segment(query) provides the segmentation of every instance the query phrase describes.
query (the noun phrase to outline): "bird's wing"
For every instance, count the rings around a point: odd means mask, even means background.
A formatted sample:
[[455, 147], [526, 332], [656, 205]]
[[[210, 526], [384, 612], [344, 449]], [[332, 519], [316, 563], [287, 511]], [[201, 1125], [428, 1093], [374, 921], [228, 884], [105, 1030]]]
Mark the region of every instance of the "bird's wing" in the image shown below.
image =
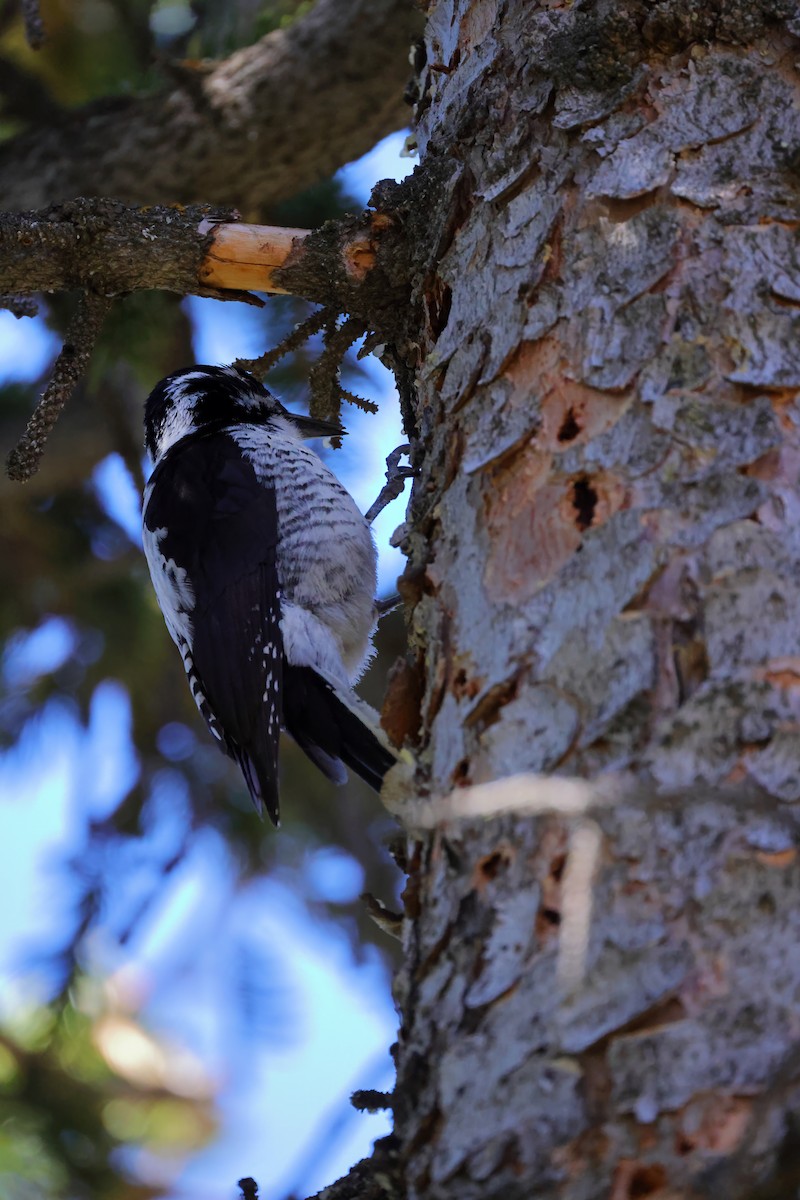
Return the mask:
[[257, 479], [253, 466], [227, 434], [184, 438], [157, 466], [148, 486], [144, 519], [145, 549], [162, 611], [182, 653], [193, 694], [211, 730], [240, 765], [257, 809], [264, 805], [274, 823], [278, 821], [278, 749], [282, 717], [282, 650], [279, 591], [276, 563], [277, 517], [274, 489]]

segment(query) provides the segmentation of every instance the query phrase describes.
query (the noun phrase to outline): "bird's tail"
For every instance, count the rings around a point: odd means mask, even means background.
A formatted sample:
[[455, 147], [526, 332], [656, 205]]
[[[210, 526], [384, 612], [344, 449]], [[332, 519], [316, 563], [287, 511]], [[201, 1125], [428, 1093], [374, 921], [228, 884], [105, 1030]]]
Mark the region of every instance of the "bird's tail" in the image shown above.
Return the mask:
[[284, 664], [284, 725], [286, 730], [321, 771], [334, 782], [340, 784], [346, 781], [345, 764], [378, 792], [387, 771], [398, 761], [378, 723], [377, 713], [349, 689], [332, 684], [310, 667]]
[[240, 767], [251, 798], [258, 814], [262, 815], [265, 808], [273, 826], [280, 826], [280, 816], [278, 782], [277, 757], [265, 756], [254, 751], [249, 751], [238, 746], [232, 746], [229, 751]]

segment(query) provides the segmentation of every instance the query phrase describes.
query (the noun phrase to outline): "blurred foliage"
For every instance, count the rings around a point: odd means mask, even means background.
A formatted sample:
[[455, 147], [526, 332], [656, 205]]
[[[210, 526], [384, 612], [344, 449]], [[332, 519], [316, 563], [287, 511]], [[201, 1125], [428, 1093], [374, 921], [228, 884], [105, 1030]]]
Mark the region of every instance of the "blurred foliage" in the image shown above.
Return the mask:
[[[56, 666], [20, 677], [0, 669], [0, 744], [13, 747], [51, 703], [60, 704], [86, 727], [98, 685], [116, 679], [130, 698], [137, 763], [134, 783], [115, 811], [100, 818], [84, 812], [80, 852], [55, 871], [70, 902], [56, 904], [58, 931], [46, 948], [52, 992], [48, 1006], [29, 1017], [39, 1032], [0, 1030], [0, 1195], [6, 1200], [68, 1196], [98, 1200], [137, 1200], [161, 1194], [138, 1183], [119, 1166], [118, 1146], [198, 1144], [213, 1131], [209, 1104], [129, 1080], [111, 1067], [97, 1043], [104, 1012], [76, 1002], [87, 942], [112, 909], [118, 914], [113, 935], [121, 946], [158, 899], [160, 886], [209, 827], [224, 837], [243, 880], [272, 871], [302, 894], [309, 852], [337, 846], [362, 865], [366, 888], [391, 903], [398, 889], [398, 873], [383, 844], [393, 827], [373, 794], [357, 780], [335, 790], [290, 743], [282, 752], [284, 826], [279, 834], [256, 818], [237, 770], [219, 754], [193, 705], [178, 658], [155, 602], [141, 551], [108, 512], [92, 472], [112, 454], [119, 454], [138, 490], [144, 479], [141, 420], [143, 399], [160, 377], [193, 361], [191, 324], [179, 297], [147, 293], [129, 297], [113, 308], [86, 379], [51, 437], [41, 471], [24, 489], [0, 479], [0, 642], [10, 651], [53, 617], [64, 619], [71, 637], [67, 655]], [[18, 3], [0, 3], [0, 138], [46, 118], [53, 107], [114, 99], [165, 84], [165, 56], [221, 54], [291, 20], [309, 4], [292, 0], [151, 4], [143, 0], [48, 0], [41, 6], [49, 40], [37, 55], [26, 47]], [[291, 225], [309, 226], [361, 206], [332, 179], [264, 217]], [[13, 445], [47, 380], [0, 386], [0, 439], [4, 454]], [[367, 938], [391, 952], [359, 903], [339, 905], [308, 895], [308, 906], [348, 930], [355, 953]], [[363, 695], [378, 705], [388, 668], [403, 646], [402, 620], [396, 614], [383, 623], [375, 662], [364, 680]], [[267, 382], [290, 403], [304, 396], [307, 370], [320, 346], [312, 344], [279, 364]], [[306, 304], [288, 297], [271, 299], [262, 313], [264, 349], [270, 348], [309, 311]], [[188, 795], [184, 832], [177, 846], [159, 860], [152, 851], [167, 790], [178, 811]], [[119, 914], [132, 852], [153, 855], [152, 886]], [[48, 298], [45, 319], [58, 336], [63, 335], [74, 303], [70, 297]], [[271, 1011], [263, 996], [242, 974], [242, 1009]], [[360, 365], [352, 360], [346, 369], [345, 386], [365, 391]], [[254, 972], [280, 991], [279, 963]], [[369, 465], [378, 491], [382, 462]]]
[[263, 0], [238, 0], [234, 5], [225, 0], [195, 0], [190, 7], [198, 18], [197, 39], [204, 54], [213, 57], [220, 57], [273, 31], [286, 28], [295, 20], [306, 13], [312, 6], [312, 0], [272, 0], [266, 4]]
[[310, 0], [161, 0], [41, 0], [40, 8], [48, 39], [37, 52], [27, 45], [18, 1], [7, 0], [0, 7], [0, 60], [14, 65], [14, 73], [0, 71], [0, 112], [9, 122], [9, 129], [0, 124], [0, 136], [19, 130], [21, 124], [40, 118], [45, 104], [70, 108], [95, 100], [105, 105], [132, 94], [161, 88], [170, 82], [171, 62], [219, 59], [273, 31], [285, 28], [311, 8]]
[[74, 1200], [150, 1200], [163, 1190], [137, 1181], [133, 1171], [122, 1169], [115, 1159], [122, 1147], [169, 1153], [175, 1160], [206, 1143], [215, 1129], [210, 1086], [196, 1067], [192, 1073], [193, 1095], [186, 1095], [186, 1055], [152, 1037], [129, 1013], [115, 1008], [106, 989], [83, 978], [73, 989], [74, 998], [55, 1008], [33, 1008], [0, 1031], [0, 1194], [6, 1200], [61, 1200], [68, 1195]]

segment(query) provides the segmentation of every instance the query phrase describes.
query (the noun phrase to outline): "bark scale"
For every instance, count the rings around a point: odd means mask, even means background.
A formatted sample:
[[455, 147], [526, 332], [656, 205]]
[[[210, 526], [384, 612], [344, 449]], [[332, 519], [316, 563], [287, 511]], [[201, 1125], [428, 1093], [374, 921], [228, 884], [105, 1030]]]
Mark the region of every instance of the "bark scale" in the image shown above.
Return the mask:
[[[424, 313], [415, 415], [422, 465], [406, 529], [405, 597], [413, 602], [411, 666], [397, 675], [387, 703], [388, 724], [410, 727], [419, 752], [415, 794], [437, 796], [525, 771], [619, 780], [618, 796], [578, 821], [567, 812], [447, 824], [411, 844], [404, 967], [396, 984], [400, 1012], [396, 1133], [406, 1193], [411, 1198], [745, 1196], [787, 1164], [798, 1092], [800, 881], [795, 803], [800, 797], [800, 407], [798, 190], [798, 24], [782, 4], [590, 3], [565, 6], [444, 0], [430, 5], [417, 128], [423, 165], [438, 162], [449, 182], [431, 221], [447, 231], [437, 264], [417, 285]], [[582, 928], [578, 966], [564, 968]]]

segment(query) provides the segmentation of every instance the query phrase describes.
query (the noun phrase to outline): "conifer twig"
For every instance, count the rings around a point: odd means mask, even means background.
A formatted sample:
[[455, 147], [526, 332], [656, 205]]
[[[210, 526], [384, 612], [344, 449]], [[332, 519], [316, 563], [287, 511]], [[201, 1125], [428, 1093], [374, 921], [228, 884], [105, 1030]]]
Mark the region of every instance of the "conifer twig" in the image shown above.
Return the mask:
[[22, 0], [22, 9], [26, 39], [30, 47], [35, 50], [39, 49], [46, 39], [46, 33], [40, 11], [39, 0]]
[[304, 320], [296, 325], [292, 332], [275, 347], [254, 359], [236, 359], [233, 365], [249, 372], [261, 381], [277, 362], [287, 354], [295, 350], [309, 338], [321, 330], [331, 317], [330, 309], [322, 307], [313, 312]]
[[334, 325], [325, 336], [325, 348], [318, 361], [309, 373], [309, 382], [311, 386], [311, 397], [310, 412], [313, 417], [330, 420], [338, 419], [341, 402], [341, 387], [339, 381], [339, 374], [342, 361], [348, 349], [365, 331], [365, 326], [359, 318], [349, 317], [337, 329]]
[[7, 474], [10, 479], [17, 482], [26, 482], [36, 473], [48, 438], [64, 406], [87, 369], [91, 354], [104, 319], [111, 305], [111, 298], [86, 291], [81, 299], [60, 352], [56, 359], [50, 381], [27, 425], [25, 432], [7, 458]]
[[339, 387], [340, 396], [349, 403], [363, 411], [373, 414], [377, 414], [379, 410], [378, 404], [346, 389]]

